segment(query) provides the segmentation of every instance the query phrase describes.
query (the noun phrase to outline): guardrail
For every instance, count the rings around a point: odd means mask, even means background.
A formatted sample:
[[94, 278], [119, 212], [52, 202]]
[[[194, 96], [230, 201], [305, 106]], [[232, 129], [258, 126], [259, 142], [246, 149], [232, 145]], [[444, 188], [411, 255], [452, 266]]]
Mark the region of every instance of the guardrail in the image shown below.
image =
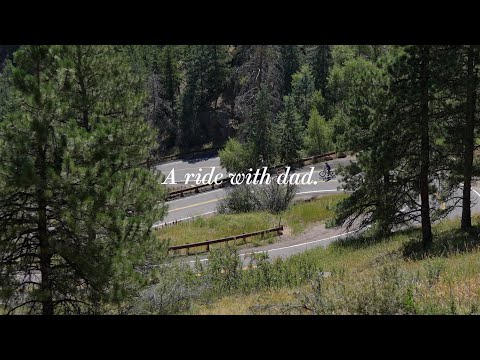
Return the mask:
[[229, 180], [229, 178], [224, 178], [219, 180], [218, 179], [218, 184], [215, 183], [198, 185], [196, 186], [192, 186], [192, 187], [179, 190], [176, 190], [169, 192], [167, 199], [168, 200], [177, 196], [183, 197], [185, 192], [190, 192], [199, 193], [201, 188], [211, 188], [212, 191], [215, 187], [215, 186], [219, 187], [223, 187]]
[[[215, 189], [215, 186], [222, 187], [228, 182], [230, 178], [224, 178], [219, 180], [220, 184], [205, 184], [194, 186], [184, 189], [172, 191], [168, 194], [167, 201], [178, 196], [183, 197], [185, 193], [191, 193], [189, 192], [199, 193], [200, 189], [207, 188], [211, 187], [211, 190]], [[298, 160], [292, 163], [280, 165], [270, 168], [270, 171], [275, 171], [279, 169], [283, 168], [287, 166], [299, 166], [297, 165], [305, 166], [307, 162], [311, 161], [311, 163], [316, 163], [319, 159], [338, 154], [335, 152], [331, 152], [327, 153], [304, 158]]]
[[212, 240], [187, 244], [172, 246], [167, 249], [170, 251], [175, 251], [185, 249], [187, 250], [187, 256], [190, 248], [206, 246], [207, 251], [210, 251], [210, 245], [214, 244], [221, 243], [238, 240], [239, 239], [243, 239], [246, 243], [246, 239], [250, 237], [257, 236], [261, 235], [263, 239], [265, 234], [269, 233], [276, 232], [278, 237], [283, 234], [284, 225], [279, 226], [274, 228], [248, 233]]

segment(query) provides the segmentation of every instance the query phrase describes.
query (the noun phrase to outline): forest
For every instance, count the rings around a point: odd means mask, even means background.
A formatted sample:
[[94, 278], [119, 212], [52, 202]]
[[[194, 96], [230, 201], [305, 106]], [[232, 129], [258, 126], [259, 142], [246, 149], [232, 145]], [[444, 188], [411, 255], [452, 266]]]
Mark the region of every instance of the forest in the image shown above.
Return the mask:
[[[234, 172], [293, 163], [299, 159], [328, 152], [345, 153], [356, 159], [336, 169], [343, 192], [348, 194], [335, 204], [330, 226], [361, 229], [385, 239], [417, 224], [420, 232], [415, 246], [425, 252], [435, 247], [435, 224], [449, 218], [460, 208], [459, 224], [454, 226], [468, 238], [476, 236], [476, 218], [473, 212], [475, 180], [479, 173], [478, 152], [480, 47], [473, 45], [60, 45], [0, 45], [0, 301], [5, 313], [69, 314], [74, 313], [122, 313], [139, 310], [137, 301], [149, 289], [172, 276], [158, 269], [158, 265], [170, 262], [165, 243], [159, 240], [151, 228], [169, 213], [169, 190], [162, 182], [166, 176], [153, 167], [165, 156], [207, 149], [217, 150], [221, 167]], [[260, 200], [251, 198], [241, 187], [232, 190], [223, 204], [231, 213], [244, 214], [264, 211], [275, 213], [292, 211], [293, 189], [274, 189], [276, 198], [265, 190]], [[207, 270], [210, 287], [234, 287], [218, 268]], [[189, 297], [182, 291], [180, 303]]]

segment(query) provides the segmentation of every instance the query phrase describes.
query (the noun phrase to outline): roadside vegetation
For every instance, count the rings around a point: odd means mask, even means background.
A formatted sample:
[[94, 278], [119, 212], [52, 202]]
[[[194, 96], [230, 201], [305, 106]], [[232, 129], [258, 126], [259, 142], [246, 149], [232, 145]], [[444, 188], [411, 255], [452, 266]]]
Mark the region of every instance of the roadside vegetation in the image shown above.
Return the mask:
[[[207, 263], [199, 264], [193, 269], [176, 270], [183, 274], [190, 273], [190, 282], [184, 282], [182, 289], [189, 288], [193, 296], [184, 305], [179, 313], [209, 314], [480, 314], [480, 239], [480, 217], [473, 217], [474, 231], [468, 234], [458, 230], [459, 220], [447, 221], [432, 228], [436, 244], [426, 251], [422, 246], [420, 229], [411, 229], [399, 232], [389, 238], [383, 238], [367, 233], [336, 242], [325, 248], [317, 248], [284, 260], [269, 261], [263, 254], [253, 257], [249, 266], [243, 268], [234, 248], [225, 247], [212, 252]], [[157, 311], [153, 308], [144, 297], [143, 304], [152, 314]]]
[[[175, 225], [168, 226], [156, 231], [157, 237], [162, 240], [169, 240], [170, 245], [177, 245], [221, 238], [251, 232], [267, 229], [277, 226], [281, 223], [294, 234], [300, 233], [309, 225], [318, 222], [327, 222], [334, 218], [334, 211], [336, 204], [347, 196], [339, 194], [337, 195], [329, 195], [316, 198], [306, 201], [299, 201], [284, 211], [278, 214], [273, 214], [267, 211], [259, 211], [247, 213], [233, 214], [221, 214], [209, 217], [200, 217], [193, 220], [179, 223]], [[248, 240], [254, 245], [261, 245], [260, 238]], [[265, 240], [272, 241], [277, 235], [273, 234], [269, 237], [265, 235]], [[218, 247], [223, 245], [219, 244]]]

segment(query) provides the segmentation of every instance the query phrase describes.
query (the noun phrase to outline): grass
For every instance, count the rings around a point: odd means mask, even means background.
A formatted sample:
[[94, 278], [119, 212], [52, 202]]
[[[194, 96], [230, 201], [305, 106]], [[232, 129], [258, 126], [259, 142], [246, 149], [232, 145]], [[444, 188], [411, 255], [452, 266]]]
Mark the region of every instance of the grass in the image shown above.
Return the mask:
[[176, 225], [169, 226], [157, 231], [157, 235], [161, 240], [170, 239], [170, 245], [177, 245], [203, 241], [226, 237], [270, 228], [278, 225], [278, 217], [271, 214], [260, 212], [262, 213], [250, 213], [246, 214], [218, 215], [204, 218], [200, 217], [193, 220], [194, 221], [180, 223]]
[[[232, 295], [222, 296], [212, 303], [198, 304], [193, 307], [194, 312], [200, 314], [242, 314], [255, 313], [266, 314], [279, 313], [350, 314], [480, 314], [480, 220], [477, 216], [474, 221], [476, 227], [469, 235], [458, 230], [460, 221], [446, 221], [434, 227], [434, 245], [427, 251], [419, 247], [420, 231], [415, 229], [400, 232], [388, 239], [380, 239], [365, 235], [336, 242], [326, 248], [318, 248], [269, 265], [262, 269], [255, 268], [243, 272], [242, 277], [252, 279], [268, 273], [270, 278], [280, 279], [288, 274], [289, 280], [296, 277], [302, 281], [277, 281], [274, 286], [256, 284], [251, 291], [245, 291], [245, 287]], [[311, 276], [321, 271], [329, 273], [329, 277]]]
[[[318, 222], [326, 222], [334, 217], [334, 205], [346, 196], [344, 195], [329, 195], [323, 197], [317, 198], [307, 202], [298, 202], [291, 207], [285, 212], [279, 215], [274, 215], [267, 212], [257, 212], [241, 214], [216, 215], [211, 217], [197, 218], [192, 221], [180, 223], [176, 225], [168, 226], [157, 231], [157, 236], [163, 240], [170, 239], [170, 245], [178, 245], [209, 240], [262, 230], [278, 226], [280, 221], [284, 225], [290, 228], [294, 234], [298, 234], [309, 225]], [[255, 245], [262, 245], [260, 237], [247, 240]], [[275, 234], [267, 235], [264, 240], [271, 241], [275, 238]]]
[[292, 228], [293, 233], [296, 234], [302, 232], [307, 226], [317, 222], [325, 222], [333, 218], [335, 214], [334, 211], [336, 204], [347, 196], [343, 194], [337, 194], [335, 195], [330, 195], [317, 198], [311, 201], [297, 203], [285, 212], [282, 216], [285, 224]]

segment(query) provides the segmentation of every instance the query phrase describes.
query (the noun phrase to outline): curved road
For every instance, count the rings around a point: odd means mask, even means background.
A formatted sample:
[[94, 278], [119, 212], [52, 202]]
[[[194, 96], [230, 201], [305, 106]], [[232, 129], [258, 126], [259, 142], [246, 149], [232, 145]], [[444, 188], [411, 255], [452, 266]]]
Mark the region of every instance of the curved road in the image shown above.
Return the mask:
[[[213, 190], [169, 201], [168, 205], [169, 209], [166, 218], [154, 226], [161, 226], [162, 224], [178, 220], [184, 220], [199, 216], [206, 216], [216, 212], [217, 203], [225, 197], [227, 191], [223, 188]], [[346, 236], [353, 235], [356, 231], [347, 231], [341, 228], [331, 230], [330, 235], [319, 238], [313, 238], [300, 242], [291, 241], [287, 244], [279, 242], [252, 249], [246, 249], [238, 252], [245, 264], [249, 254], [263, 252], [267, 252], [271, 259], [288, 257], [319, 246], [325, 247], [332, 242]], [[182, 180], [186, 173], [210, 172], [214, 167], [214, 174], [222, 173], [227, 174], [226, 170], [220, 167], [219, 157], [191, 161], [177, 161], [156, 166], [159, 170], [167, 176], [171, 170], [175, 168], [175, 177], [178, 183]], [[307, 185], [300, 185], [296, 198], [311, 197], [320, 194], [341, 192], [339, 181], [335, 179], [326, 182], [318, 179], [318, 172], [323, 169], [324, 162], [303, 167], [294, 171], [296, 173], [308, 173], [311, 167], [315, 168], [313, 180], [317, 180], [317, 184]], [[472, 188], [472, 213], [480, 213], [480, 192]], [[334, 170], [340, 164], [345, 164], [354, 159], [350, 157], [345, 159], [336, 159], [329, 162]], [[448, 217], [453, 218], [461, 216], [461, 208], [455, 208]], [[206, 256], [199, 256], [200, 261], [206, 261]]]
[[[184, 198], [180, 198], [172, 200], [167, 203], [169, 208], [167, 216], [160, 222], [157, 225], [178, 220], [182, 220], [198, 216], [208, 215], [216, 212], [217, 203], [226, 196], [226, 188], [220, 188], [215, 190], [207, 191], [193, 195], [188, 195]], [[214, 168], [214, 174], [222, 173], [227, 176], [228, 172], [220, 166], [219, 157], [207, 159], [193, 162], [193, 161], [186, 162], [178, 161], [157, 166], [157, 169], [167, 176], [173, 168], [175, 171], [175, 179], [178, 185], [184, 177], [188, 173], [204, 173], [209, 172]], [[335, 179], [326, 182], [319, 179], [318, 172], [323, 170], [324, 163], [317, 163], [300, 168], [295, 170], [294, 173], [304, 174], [309, 172], [311, 167], [315, 167], [313, 180], [318, 184], [304, 185], [299, 185], [299, 189], [297, 193], [297, 197], [338, 192], [339, 181]], [[341, 163], [347, 164], [352, 158], [329, 160], [333, 170]], [[191, 181], [189, 184], [194, 185]]]

